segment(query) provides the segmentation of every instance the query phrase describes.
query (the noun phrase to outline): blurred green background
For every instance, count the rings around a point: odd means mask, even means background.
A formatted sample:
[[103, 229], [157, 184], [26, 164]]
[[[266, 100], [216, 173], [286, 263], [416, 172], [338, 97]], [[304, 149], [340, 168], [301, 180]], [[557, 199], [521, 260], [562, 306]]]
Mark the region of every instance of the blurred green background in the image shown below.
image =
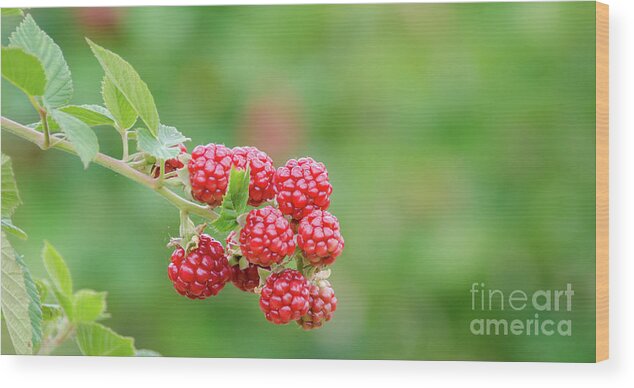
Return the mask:
[[[331, 210], [340, 220], [347, 247], [334, 265], [331, 279], [340, 303], [334, 319], [321, 330], [306, 333], [293, 326], [271, 326], [259, 311], [257, 298], [228, 285], [218, 297], [193, 302], [176, 294], [165, 273], [171, 251], [165, 247], [170, 235], [178, 234], [178, 212], [154, 193], [94, 164], [86, 172], [78, 159], [57, 151], [45, 152], [3, 131], [2, 151], [12, 157], [23, 202], [13, 221], [29, 233], [28, 241], [12, 241], [37, 278], [45, 274], [39, 255], [44, 238], [57, 247], [69, 263], [77, 288], [106, 289], [112, 318], [105, 322], [119, 333], [135, 337], [137, 347], [153, 349], [166, 356], [393, 359], [454, 359], [594, 361], [595, 105], [594, 2], [566, 3], [254, 6], [33, 9], [29, 11], [64, 51], [75, 85], [74, 103], [101, 103], [99, 88], [103, 73], [84, 40], [84, 36], [120, 54], [136, 68], [155, 96], [162, 123], [176, 126], [196, 143], [221, 142], [230, 146], [250, 144], [269, 152], [278, 167], [291, 157], [310, 155], [326, 164], [334, 187]], [[561, 288], [572, 282], [575, 292], [573, 312], [560, 315], [573, 320], [573, 336], [472, 336], [468, 322], [484, 315], [471, 311], [470, 287], [474, 281], [507, 291]], [[38, 121], [25, 96], [2, 80], [2, 114], [25, 124]], [[120, 156], [120, 140], [114, 130], [98, 128], [101, 151]], [[2, 45], [20, 20], [3, 18]], [[3, 327], [2, 353], [13, 352]], [[77, 349], [68, 345], [57, 354], [77, 354]], [[530, 311], [516, 317], [533, 318]], [[491, 317], [514, 318], [492, 312]]]

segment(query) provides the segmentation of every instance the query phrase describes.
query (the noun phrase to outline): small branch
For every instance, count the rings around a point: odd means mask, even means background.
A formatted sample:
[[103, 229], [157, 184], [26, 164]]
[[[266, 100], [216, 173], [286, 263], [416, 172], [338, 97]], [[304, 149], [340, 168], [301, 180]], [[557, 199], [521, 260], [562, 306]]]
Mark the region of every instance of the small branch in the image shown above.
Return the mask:
[[[217, 213], [207, 207], [196, 204], [182, 197], [170, 190], [158, 184], [158, 181], [134, 169], [123, 161], [111, 157], [102, 153], [98, 153], [95, 158], [94, 162], [140, 184], [149, 188], [165, 198], [176, 207], [179, 209], [212, 221], [218, 217]], [[17, 136], [37, 145], [41, 148], [45, 150], [45, 138], [44, 134], [34, 129], [25, 126], [2, 116], [0, 120], [1, 127]], [[59, 140], [52, 147], [77, 156], [77, 153], [71, 143], [66, 140]]]

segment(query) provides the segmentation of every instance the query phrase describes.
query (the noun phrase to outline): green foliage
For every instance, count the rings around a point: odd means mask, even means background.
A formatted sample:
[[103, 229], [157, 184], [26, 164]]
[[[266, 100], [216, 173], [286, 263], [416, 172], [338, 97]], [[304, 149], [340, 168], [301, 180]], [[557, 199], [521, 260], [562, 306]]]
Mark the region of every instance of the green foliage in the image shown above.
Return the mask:
[[[43, 31], [39, 28], [31, 16], [27, 15], [15, 31], [9, 38], [10, 45], [14, 47], [19, 47], [38, 58], [43, 66], [47, 81], [45, 90], [43, 94], [44, 105], [50, 108], [62, 106], [69, 102], [73, 92], [73, 86], [70, 71], [64, 58], [60, 47]], [[3, 66], [5, 65], [3, 57]]]
[[[138, 74], [131, 65], [116, 54], [94, 43], [90, 40], [86, 39], [99, 63], [105, 72], [108, 79], [121, 93], [145, 123], [152, 134], [156, 136], [158, 132], [159, 122], [159, 116], [152, 96], [145, 82], [143, 82]], [[105, 104], [112, 109], [112, 104]]]
[[12, 235], [21, 239], [26, 240], [28, 236], [27, 235], [25, 231], [24, 231], [20, 228], [14, 225], [11, 219], [9, 218], [3, 218], [1, 219], [2, 231]]
[[74, 313], [73, 320], [76, 322], [89, 322], [99, 320], [106, 317], [105, 313], [106, 309], [106, 300], [107, 292], [96, 292], [92, 290], [79, 290], [74, 296], [74, 307], [73, 311]]
[[125, 337], [118, 334], [109, 328], [94, 322], [89, 323], [80, 323], [77, 328], [77, 342], [81, 351], [84, 355], [95, 356], [135, 356], [134, 339], [130, 337]]
[[16, 253], [3, 232], [1, 232], [1, 248], [2, 264], [1, 268], [2, 298], [2, 314], [17, 354], [32, 354], [36, 352], [42, 342], [42, 315], [39, 297], [36, 286], [22, 258]]
[[63, 316], [63, 309], [59, 305], [51, 304], [42, 304], [41, 308], [42, 310], [42, 315], [43, 321], [48, 322], [55, 321]]
[[1, 158], [1, 205], [2, 221], [1, 244], [1, 259], [2, 314], [17, 354], [33, 354], [39, 347], [42, 340], [42, 313], [40, 307], [40, 298], [38, 289], [21, 257], [15, 252], [6, 235], [5, 230], [24, 238], [26, 234], [20, 229], [14, 226], [11, 219], [16, 209], [20, 205], [21, 201], [13, 171], [10, 158], [2, 153]]
[[69, 114], [82, 121], [86, 124], [91, 127], [103, 125], [115, 126], [114, 118], [110, 112], [104, 107], [97, 105], [68, 105], [58, 109], [58, 110]]
[[47, 81], [44, 69], [41, 63], [37, 57], [29, 53], [25, 52], [22, 48], [16, 47], [12, 47], [8, 48], [2, 47], [2, 76], [12, 83], [29, 96], [40, 96], [44, 94]]
[[11, 159], [7, 156], [3, 154], [1, 156], [1, 211], [1, 223], [3, 231], [23, 239], [26, 239], [27, 235], [23, 230], [13, 224], [12, 217], [16, 209], [21, 203], [21, 201], [12, 169]]
[[[100, 356], [135, 356], [134, 339], [119, 335], [111, 329], [94, 321], [110, 317], [106, 312], [106, 292], [99, 292], [87, 289], [83, 289], [73, 293], [73, 284], [71, 274], [61, 254], [49, 243], [45, 241], [42, 253], [42, 258], [52, 283], [53, 292], [59, 304], [46, 304], [42, 305], [44, 320], [50, 325], [57, 325], [61, 323], [67, 327], [67, 331], [76, 333], [75, 339], [82, 354]], [[44, 281], [38, 281], [37, 286], [44, 300], [48, 287]]]
[[158, 135], [154, 136], [147, 128], [137, 128], [137, 140], [139, 149], [160, 160], [165, 160], [176, 157], [180, 152], [179, 147], [174, 147], [190, 139], [182, 135], [175, 127], [159, 124]]
[[52, 282], [52, 288], [56, 298], [68, 317], [72, 320], [73, 314], [73, 307], [74, 307], [72, 299], [73, 290], [72, 279], [68, 267], [60, 254], [49, 242], [45, 241], [42, 253], [42, 258], [47, 272]]
[[73, 145], [86, 169], [89, 164], [95, 157], [99, 151], [99, 146], [97, 137], [93, 130], [85, 122], [74, 116], [60, 110], [51, 110], [50, 113], [52, 117], [60, 128], [67, 136], [69, 140]]
[[219, 217], [212, 223], [213, 227], [222, 232], [227, 232], [232, 230], [239, 226], [237, 218], [247, 210], [248, 194], [250, 175], [249, 169], [243, 170], [232, 167], [227, 191], [223, 198], [222, 204], [220, 208]]
[[17, 8], [2, 8], [1, 11], [1, 16], [23, 16], [23, 12], [21, 9]]
[[101, 91], [104, 104], [111, 113], [116, 122], [117, 128], [121, 131], [126, 130], [132, 127], [136, 121], [138, 116], [136, 112], [125, 97], [107, 76], [103, 78]]

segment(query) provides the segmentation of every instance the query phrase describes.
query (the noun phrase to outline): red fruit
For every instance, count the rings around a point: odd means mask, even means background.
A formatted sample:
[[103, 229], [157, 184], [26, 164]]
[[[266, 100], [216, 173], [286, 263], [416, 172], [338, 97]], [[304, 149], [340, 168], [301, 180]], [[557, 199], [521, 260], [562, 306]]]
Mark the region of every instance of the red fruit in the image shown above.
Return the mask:
[[262, 290], [260, 297], [260, 308], [264, 312], [266, 319], [275, 324], [286, 324], [292, 321], [297, 320], [308, 313], [309, 307], [309, 294], [310, 286], [308, 282], [300, 272], [291, 269], [287, 269], [280, 273], [273, 273], [268, 277], [265, 285]]
[[[174, 158], [165, 161], [165, 172], [166, 174], [177, 170], [184, 167], [184, 164], [178, 158]], [[152, 176], [157, 179], [160, 174], [160, 165], [154, 165], [152, 169]], [[180, 148], [180, 154], [187, 154], [187, 148], [182, 144], [178, 144], [180, 145], [174, 146]]]
[[206, 203], [212, 207], [218, 206], [221, 202], [227, 188], [229, 179], [229, 175], [232, 163], [232, 151], [223, 145], [217, 144], [210, 144], [206, 145], [199, 145], [193, 151], [188, 166], [192, 191], [192, 195], [196, 200]]
[[320, 280], [315, 284], [311, 284], [310, 289], [309, 309], [307, 313], [300, 318], [297, 322], [303, 329], [308, 330], [320, 328], [324, 323], [332, 318], [337, 306], [337, 299], [333, 290], [330, 284], [327, 280]]
[[233, 163], [236, 168], [242, 169], [246, 169], [248, 163], [250, 170], [249, 197], [248, 204], [252, 206], [259, 206], [264, 202], [271, 199], [275, 196], [275, 190], [273, 180], [275, 174], [275, 170], [272, 159], [264, 152], [254, 147], [235, 147], [232, 149], [233, 155]]
[[298, 227], [297, 244], [304, 253], [305, 258], [314, 266], [329, 265], [335, 261], [336, 257], [340, 255], [344, 247], [344, 238], [341, 236], [339, 223], [336, 217], [326, 211], [320, 210], [315, 210], [300, 221]]
[[249, 292], [254, 292], [254, 289], [259, 286], [260, 278], [259, 279], [258, 268], [260, 267], [249, 263], [249, 265], [246, 269], [242, 270], [237, 266], [232, 267], [233, 274], [232, 275], [232, 283], [238, 288], [244, 291]]
[[279, 210], [269, 206], [259, 209], [255, 209], [249, 212], [247, 216], [245, 225], [240, 232], [239, 240], [242, 253], [250, 263], [266, 267], [272, 264], [281, 262], [285, 256], [291, 255], [294, 251], [295, 247], [294, 236], [288, 221]]
[[171, 262], [168, 267], [168, 277], [172, 281], [177, 292], [191, 299], [204, 299], [210, 296], [217, 294], [231, 278], [232, 272], [228, 262], [223, 248], [220, 242], [205, 234], [200, 234], [198, 247], [186, 253], [182, 247], [178, 247], [172, 254], [171, 258]]
[[328, 173], [323, 163], [318, 163], [309, 157], [297, 159], [292, 159], [287, 162], [285, 166], [278, 168], [274, 180], [277, 193], [276, 197], [279, 207], [283, 214], [291, 216], [298, 221], [316, 209], [326, 210], [330, 204], [330, 196], [332, 192], [332, 187], [329, 181]]

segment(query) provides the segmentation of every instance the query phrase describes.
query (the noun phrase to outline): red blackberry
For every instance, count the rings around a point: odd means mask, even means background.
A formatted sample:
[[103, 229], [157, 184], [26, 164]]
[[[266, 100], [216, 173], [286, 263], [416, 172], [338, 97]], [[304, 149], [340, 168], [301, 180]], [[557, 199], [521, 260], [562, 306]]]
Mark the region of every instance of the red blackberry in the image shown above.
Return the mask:
[[223, 248], [220, 242], [205, 234], [201, 234], [199, 237], [198, 247], [186, 253], [182, 247], [178, 247], [172, 254], [171, 258], [171, 262], [168, 267], [168, 277], [173, 283], [174, 287], [178, 293], [192, 299], [204, 299], [210, 296], [217, 294], [231, 278], [232, 273]]
[[297, 244], [304, 253], [305, 258], [314, 266], [325, 265], [330, 265], [335, 261], [336, 257], [340, 255], [344, 247], [344, 240], [340, 232], [339, 223], [336, 217], [331, 214], [327, 211], [319, 210], [315, 210], [301, 220], [298, 227]]
[[286, 324], [293, 320], [297, 320], [306, 315], [309, 309], [309, 294], [310, 286], [308, 282], [300, 272], [291, 269], [287, 269], [280, 273], [273, 273], [268, 277], [265, 285], [262, 290], [259, 303], [262, 311], [264, 312], [266, 319], [275, 324]]
[[276, 172], [274, 181], [277, 194], [276, 196], [279, 207], [283, 214], [292, 216], [293, 219], [299, 220], [307, 215], [314, 210], [319, 209], [326, 210], [330, 204], [330, 196], [332, 192], [332, 187], [329, 181], [328, 173], [323, 163], [319, 163], [309, 157], [305, 157], [298, 160], [292, 159], [287, 162], [285, 166], [279, 168]]
[[210, 144], [206, 145], [200, 145], [194, 148], [188, 166], [193, 198], [212, 207], [220, 205], [227, 188], [232, 164], [232, 151], [223, 145], [217, 144]]
[[249, 292], [254, 292], [254, 289], [259, 286], [260, 280], [258, 270], [259, 266], [251, 264], [245, 269], [241, 270], [237, 265], [232, 267], [232, 283], [238, 288], [244, 291]]
[[332, 318], [337, 306], [337, 299], [333, 290], [330, 284], [327, 280], [318, 280], [317, 283], [310, 285], [310, 290], [309, 309], [307, 314], [303, 315], [297, 322], [303, 329], [308, 330], [320, 328], [324, 323]]
[[255, 207], [260, 205], [264, 202], [271, 199], [275, 196], [275, 190], [273, 180], [275, 174], [275, 170], [272, 159], [264, 152], [254, 147], [235, 147], [232, 149], [233, 157], [233, 165], [237, 168], [242, 169], [246, 169], [248, 163], [250, 170], [249, 197], [248, 204]]
[[[169, 159], [165, 161], [165, 173], [167, 174], [177, 170], [184, 167], [184, 164], [177, 158], [172, 158], [174, 159]], [[160, 174], [160, 166], [156, 163], [152, 168], [152, 175], [154, 178], [158, 178]], [[180, 150], [180, 154], [187, 154], [187, 149], [182, 143], [177, 146]]]
[[250, 263], [266, 267], [272, 264], [281, 262], [285, 256], [291, 255], [294, 251], [295, 247], [294, 236], [288, 221], [279, 210], [267, 205], [265, 208], [251, 210], [246, 217], [245, 225], [240, 232], [239, 240], [242, 253]]

